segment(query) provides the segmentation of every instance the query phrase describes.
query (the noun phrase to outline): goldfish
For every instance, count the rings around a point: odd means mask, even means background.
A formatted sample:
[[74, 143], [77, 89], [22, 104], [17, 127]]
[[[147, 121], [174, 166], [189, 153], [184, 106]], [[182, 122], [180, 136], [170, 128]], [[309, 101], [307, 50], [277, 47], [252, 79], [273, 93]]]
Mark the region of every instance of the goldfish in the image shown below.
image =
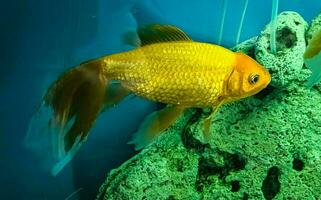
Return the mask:
[[321, 80], [321, 69], [320, 71], [321, 63], [321, 52], [320, 54], [321, 48], [321, 28], [320, 30], [315, 32], [312, 37], [304, 53], [304, 61], [306, 66], [312, 71], [312, 75], [309, 78], [307, 82], [307, 86], [310, 88], [314, 85]]
[[169, 25], [159, 25], [155, 24], [140, 28], [137, 32], [139, 39], [139, 46], [132, 50], [102, 57], [81, 64], [64, 73], [48, 90], [43, 100], [43, 104], [53, 110], [53, 115], [49, 124], [59, 128], [58, 135], [56, 141], [60, 155], [64, 155], [64, 159], [54, 168], [53, 174], [57, 174], [78, 150], [85, 140], [99, 113], [120, 102], [123, 98], [132, 93], [146, 99], [167, 104], [168, 106], [147, 116], [130, 143], [135, 145], [138, 150], [149, 144], [176, 120], [186, 108], [213, 108], [213, 113], [203, 122], [207, 127], [215, 113], [222, 105], [256, 94], [267, 86], [271, 80], [269, 72], [252, 58], [241, 52], [233, 52], [221, 46], [194, 41], [179, 28]]

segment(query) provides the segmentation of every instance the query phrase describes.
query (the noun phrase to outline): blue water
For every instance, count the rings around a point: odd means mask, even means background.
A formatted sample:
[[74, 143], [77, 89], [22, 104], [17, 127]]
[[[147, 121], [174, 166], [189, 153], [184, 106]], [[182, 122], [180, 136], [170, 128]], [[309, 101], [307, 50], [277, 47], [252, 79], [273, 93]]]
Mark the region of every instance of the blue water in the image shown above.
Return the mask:
[[[122, 40], [122, 35], [127, 32], [133, 30], [138, 26], [150, 23], [172, 24], [178, 26], [195, 40], [207, 42], [217, 43], [222, 12], [223, 0], [146, 0], [142, 1], [116, 0], [74, 0], [56, 1], [14, 0], [0, 3], [0, 42], [1, 46], [0, 61], [1, 72], [0, 77], [0, 111], [1, 115], [0, 126], [0, 199], [64, 199], [75, 191], [79, 191], [72, 199], [91, 199], [96, 195], [98, 188], [105, 178], [109, 170], [116, 167], [135, 154], [133, 147], [126, 144], [132, 134], [136, 130], [146, 114], [158, 108], [156, 104], [139, 98], [127, 99], [115, 108], [101, 115], [91, 132], [88, 141], [75, 158], [57, 177], [53, 177], [47, 173], [41, 170], [40, 163], [32, 153], [25, 149], [22, 142], [26, 133], [29, 121], [35, 112], [46, 89], [63, 71], [86, 60], [104, 55], [128, 50], [133, 48], [124, 44]], [[271, 16], [271, 1], [250, 0], [241, 35], [241, 41], [257, 35], [269, 21]], [[227, 47], [235, 45], [237, 31], [244, 1], [229, 0], [223, 35], [222, 44]], [[321, 11], [321, 0], [302, 1], [280, 0], [279, 11], [291, 10], [299, 12], [308, 22]]]

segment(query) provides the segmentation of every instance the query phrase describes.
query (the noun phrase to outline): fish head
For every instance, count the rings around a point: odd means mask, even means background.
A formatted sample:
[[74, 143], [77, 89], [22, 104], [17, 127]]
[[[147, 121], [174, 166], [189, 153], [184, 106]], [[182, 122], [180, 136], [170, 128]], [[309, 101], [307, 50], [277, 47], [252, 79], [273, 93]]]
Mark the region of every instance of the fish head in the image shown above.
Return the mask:
[[243, 98], [254, 95], [266, 87], [271, 82], [271, 77], [268, 71], [261, 65], [253, 59], [247, 55], [243, 53], [238, 52], [236, 55], [236, 65], [228, 80], [227, 89], [228, 96], [234, 99], [238, 99]]

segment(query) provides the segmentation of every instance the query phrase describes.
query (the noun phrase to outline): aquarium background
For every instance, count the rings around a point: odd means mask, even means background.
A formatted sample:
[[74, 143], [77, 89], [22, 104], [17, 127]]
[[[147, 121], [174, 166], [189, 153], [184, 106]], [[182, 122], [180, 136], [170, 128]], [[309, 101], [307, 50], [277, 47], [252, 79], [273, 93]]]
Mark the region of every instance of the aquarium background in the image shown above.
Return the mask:
[[[219, 29], [222, 16], [223, 0], [202, 0], [198, 1], [188, 0], [146, 0], [142, 1], [116, 0], [77, 0], [55, 1], [16, 0], [2, 2], [0, 8], [0, 23], [1, 27], [0, 36], [1, 51], [0, 56], [0, 90], [1, 94], [0, 103], [0, 189], [1, 199], [65, 199], [77, 190], [77, 194], [68, 199], [92, 199], [96, 194], [100, 185], [110, 170], [117, 167], [122, 163], [135, 154], [132, 146], [126, 144], [146, 115], [157, 108], [157, 104], [138, 98], [128, 98], [114, 108], [102, 114], [97, 121], [86, 143], [75, 158], [57, 177], [53, 177], [41, 169], [41, 161], [31, 152], [24, 147], [23, 140], [27, 131], [29, 121], [39, 105], [46, 88], [63, 72], [67, 69], [89, 59], [95, 58], [108, 54], [125, 51], [133, 48], [124, 43], [122, 37], [125, 33], [145, 24], [153, 23], [170, 24], [178, 26], [195, 40], [214, 43], [219, 42]], [[249, 0], [241, 35], [240, 42], [257, 35], [271, 19], [271, 1], [261, 1]], [[245, 1], [229, 0], [223, 35], [222, 45], [228, 47], [234, 46], [242, 12]], [[291, 10], [300, 13], [303, 17], [308, 22], [321, 11], [321, 1], [317, 0], [304, 1], [296, 0], [279, 0], [279, 11]]]

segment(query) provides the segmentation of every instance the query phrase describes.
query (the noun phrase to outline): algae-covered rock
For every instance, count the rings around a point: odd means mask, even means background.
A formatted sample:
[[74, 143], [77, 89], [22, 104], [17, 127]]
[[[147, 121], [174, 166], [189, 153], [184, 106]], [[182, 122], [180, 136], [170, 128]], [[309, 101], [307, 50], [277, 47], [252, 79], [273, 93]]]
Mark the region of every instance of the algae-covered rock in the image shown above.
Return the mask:
[[187, 199], [199, 199], [199, 194], [193, 189], [195, 186], [195, 178], [198, 173], [198, 154], [185, 147], [181, 140], [181, 135], [179, 134], [181, 131], [191, 118], [195, 118], [195, 115], [191, 116], [192, 112], [186, 112], [184, 116], [167, 131], [167, 133], [159, 137], [155, 143], [147, 147], [141, 152], [125, 163], [118, 169], [112, 171], [107, 178], [107, 179], [100, 189], [100, 193], [97, 199], [130, 200], [133, 199], [170, 199], [178, 196]]
[[[125, 200], [156, 199], [173, 200], [186, 199], [191, 200], [206, 199], [210, 200], [217, 199], [227, 200], [248, 199], [318, 199], [321, 195], [321, 96], [319, 90], [314, 88], [310, 90], [306, 89], [303, 83], [306, 77], [306, 73], [301, 59], [304, 48], [303, 44], [307, 25], [299, 15], [292, 12], [287, 14], [282, 13], [279, 17], [278, 33], [284, 36], [276, 38], [278, 51], [276, 55], [271, 55], [268, 50], [268, 28], [260, 35], [258, 41], [254, 39], [242, 44], [244, 48], [235, 48], [239, 51], [256, 53], [250, 56], [258, 58], [260, 62], [272, 71], [272, 84], [255, 96], [223, 106], [212, 122], [211, 129], [212, 139], [207, 143], [203, 142], [202, 135], [202, 120], [209, 114], [200, 109], [189, 109], [162, 135], [153, 143], [117, 169], [113, 170], [108, 174], [107, 179], [100, 189], [97, 199], [102, 200]], [[290, 40], [294, 44], [281, 46], [290, 42], [281, 40]]]
[[232, 48], [231, 50], [235, 52], [240, 52], [240, 51], [252, 57], [255, 57], [255, 45], [257, 41], [258, 37], [255, 37], [251, 38]]
[[[257, 61], [263, 64], [269, 71], [273, 77], [271, 85], [277, 87], [281, 87], [290, 89], [289, 84], [303, 84], [302, 80], [306, 80], [309, 75], [309, 70], [301, 70], [303, 66], [304, 60], [302, 56], [306, 48], [305, 33], [308, 27], [307, 23], [304, 20], [300, 15], [294, 12], [282, 12], [278, 17], [278, 23], [276, 31], [276, 47], [277, 51], [276, 55], [272, 54], [270, 48], [270, 39], [271, 25], [268, 25], [264, 31], [263, 30], [261, 34], [257, 41], [255, 51]], [[288, 64], [291, 63], [291, 66]]]

